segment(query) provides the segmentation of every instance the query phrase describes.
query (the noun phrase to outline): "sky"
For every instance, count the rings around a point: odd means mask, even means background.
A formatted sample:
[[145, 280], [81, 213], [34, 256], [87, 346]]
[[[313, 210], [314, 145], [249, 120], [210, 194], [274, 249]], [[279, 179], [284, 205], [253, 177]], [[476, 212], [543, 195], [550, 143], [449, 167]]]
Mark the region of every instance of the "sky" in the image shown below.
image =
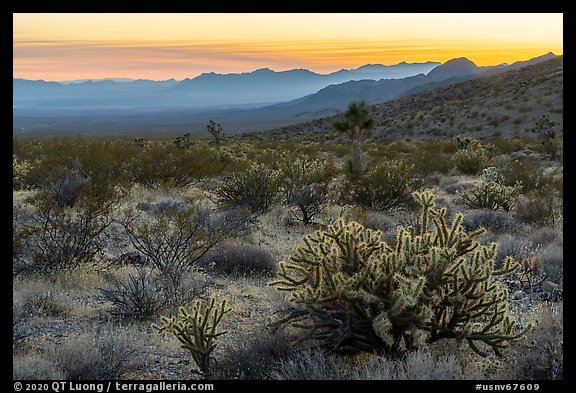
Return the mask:
[[464, 56], [479, 65], [493, 65], [529, 59], [550, 52], [563, 55], [563, 17], [561, 13], [450, 14], [348, 13], [197, 13], [188, 14], [42, 13], [14, 13], [13, 18], [13, 77], [54, 81], [106, 78], [123, 78], [159, 80], [192, 78], [204, 72], [229, 73], [249, 72], [261, 68], [269, 68], [276, 71], [303, 68], [319, 73], [356, 68], [365, 64], [396, 64], [402, 62], [444, 61]]

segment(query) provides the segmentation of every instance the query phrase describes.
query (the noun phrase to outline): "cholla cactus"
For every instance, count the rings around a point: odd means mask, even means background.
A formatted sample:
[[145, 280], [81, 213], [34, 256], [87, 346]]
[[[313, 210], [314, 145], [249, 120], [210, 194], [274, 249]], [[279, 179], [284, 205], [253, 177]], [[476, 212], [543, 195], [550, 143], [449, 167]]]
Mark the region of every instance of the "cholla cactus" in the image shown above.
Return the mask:
[[467, 190], [463, 189], [456, 192], [463, 198], [466, 205], [472, 208], [485, 208], [495, 210], [511, 211], [516, 203], [522, 189], [522, 185], [519, 181], [512, 186], [505, 186], [494, 181], [490, 181]]
[[200, 374], [207, 379], [211, 377], [213, 371], [210, 363], [213, 359], [211, 355], [216, 346], [215, 339], [227, 333], [226, 331], [217, 332], [217, 327], [223, 316], [232, 310], [226, 308], [226, 303], [224, 300], [217, 308], [213, 298], [208, 307], [203, 306], [201, 301], [196, 301], [193, 305], [191, 313], [188, 313], [184, 307], [180, 307], [177, 317], [169, 317], [161, 316], [162, 326], [152, 325], [159, 333], [172, 333], [180, 342], [183, 348], [189, 351], [194, 361], [200, 370]]
[[499, 184], [502, 184], [504, 179], [496, 167], [488, 167], [484, 169], [483, 168], [482, 175], [487, 181], [491, 181], [495, 182]]
[[383, 350], [394, 356], [402, 354], [402, 344], [410, 350], [444, 338], [467, 340], [471, 348], [479, 354], [486, 355], [477, 344], [481, 342], [490, 347], [500, 356], [500, 350], [523, 336], [524, 330], [519, 330], [508, 310], [508, 293], [506, 287], [495, 278], [518, 269], [518, 264], [508, 257], [500, 268], [495, 267], [496, 244], [483, 246], [473, 239], [484, 232], [483, 228], [467, 234], [462, 226], [462, 215], [458, 214], [450, 226], [445, 221], [445, 209], [434, 209], [434, 195], [428, 191], [412, 194], [423, 209], [417, 227], [409, 229], [402, 228], [398, 231], [395, 246], [381, 241], [381, 232], [368, 229], [355, 222], [347, 223], [341, 219], [326, 229], [307, 236], [291, 258], [291, 262], [281, 262], [279, 268], [279, 279], [270, 284], [291, 292], [291, 300], [307, 307], [294, 312], [282, 321], [303, 329], [307, 333], [296, 340], [316, 339], [331, 350], [349, 353], [364, 351]]

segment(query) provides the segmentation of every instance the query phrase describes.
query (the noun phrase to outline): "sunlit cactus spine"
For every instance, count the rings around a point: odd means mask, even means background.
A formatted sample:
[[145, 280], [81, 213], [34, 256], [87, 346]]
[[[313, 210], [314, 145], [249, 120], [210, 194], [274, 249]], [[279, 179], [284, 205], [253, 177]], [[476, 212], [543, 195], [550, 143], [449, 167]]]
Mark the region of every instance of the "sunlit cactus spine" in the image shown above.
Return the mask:
[[211, 355], [216, 346], [215, 340], [219, 337], [227, 333], [226, 331], [218, 331], [217, 327], [225, 314], [232, 310], [227, 308], [225, 300], [217, 306], [213, 298], [207, 307], [202, 304], [202, 301], [196, 301], [193, 305], [190, 314], [184, 307], [180, 307], [177, 316], [169, 317], [164, 316], [160, 317], [163, 325], [152, 325], [160, 333], [172, 333], [178, 340], [182, 344], [181, 347], [189, 351], [194, 361], [200, 370], [199, 374], [205, 379], [210, 379], [213, 374], [213, 367], [214, 359]]
[[496, 277], [513, 272], [519, 265], [507, 257], [500, 268], [495, 267], [496, 244], [481, 245], [474, 239], [485, 231], [481, 229], [467, 233], [462, 226], [462, 214], [457, 214], [451, 224], [446, 223], [446, 209], [434, 209], [434, 195], [428, 191], [412, 194], [422, 209], [417, 225], [411, 228], [399, 228], [395, 244], [388, 244], [381, 240], [381, 232], [368, 229], [355, 222], [348, 223], [340, 218], [335, 224], [306, 237], [289, 262], [280, 263], [277, 281], [270, 283], [279, 289], [291, 292], [291, 300], [306, 306], [293, 312], [281, 321], [302, 329], [304, 333], [295, 341], [316, 340], [330, 350], [346, 353], [381, 351], [393, 356], [400, 356], [404, 351], [418, 348], [441, 339], [465, 340], [477, 354], [486, 355], [483, 346], [490, 348], [499, 356], [501, 349], [522, 338], [528, 327], [519, 328], [508, 309], [508, 293], [506, 288]]

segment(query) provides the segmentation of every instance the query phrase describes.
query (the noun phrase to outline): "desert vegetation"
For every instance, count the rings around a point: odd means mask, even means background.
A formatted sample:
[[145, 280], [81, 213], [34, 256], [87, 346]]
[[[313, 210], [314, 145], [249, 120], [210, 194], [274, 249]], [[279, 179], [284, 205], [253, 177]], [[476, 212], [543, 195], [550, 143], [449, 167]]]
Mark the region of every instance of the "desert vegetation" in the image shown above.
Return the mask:
[[[286, 141], [224, 138], [218, 125], [211, 122], [213, 140], [184, 136], [149, 139], [115, 138], [13, 138], [13, 377], [20, 379], [358, 379], [563, 379], [563, 175], [562, 134], [546, 140], [537, 132], [506, 138], [445, 137], [434, 140], [363, 140], [361, 152], [348, 141], [317, 140], [316, 136]], [[546, 120], [534, 120], [536, 131], [552, 125]], [[361, 171], [353, 163], [360, 153]]]

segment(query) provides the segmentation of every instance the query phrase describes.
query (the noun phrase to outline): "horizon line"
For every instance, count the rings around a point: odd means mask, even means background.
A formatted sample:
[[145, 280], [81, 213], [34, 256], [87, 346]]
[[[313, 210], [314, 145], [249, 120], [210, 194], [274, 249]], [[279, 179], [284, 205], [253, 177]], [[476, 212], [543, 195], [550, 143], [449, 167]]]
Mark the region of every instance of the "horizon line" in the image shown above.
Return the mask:
[[[365, 66], [379, 66], [390, 67], [404, 64], [411, 65], [416, 64], [437, 63], [440, 65], [452, 60], [464, 58], [472, 62], [476, 65], [474, 61], [464, 56], [459, 56], [443, 62], [435, 60], [431, 60], [420, 62], [408, 62], [404, 60], [394, 64], [372, 63], [363, 64], [355, 68], [341, 68], [331, 72], [323, 73], [314, 71], [308, 68], [301, 67], [299, 68], [291, 68], [277, 71], [268, 67], [262, 67], [246, 71], [223, 73], [208, 71], [197, 74], [199, 75], [179, 79], [172, 77], [165, 79], [150, 79], [145, 77], [137, 78], [132, 78], [116, 76], [93, 78], [65, 79], [56, 80], [54, 79], [31, 79], [13, 75], [13, 79], [19, 79], [31, 81], [39, 81], [61, 83], [82, 83], [90, 81], [112, 81], [116, 79], [123, 79], [129, 81], [142, 81], [159, 82], [174, 81], [181, 82], [181, 81], [194, 79], [202, 75], [210, 74], [221, 75], [235, 75], [250, 74], [262, 70], [269, 70], [276, 73], [295, 71], [301, 70], [311, 72], [318, 75], [328, 75], [342, 71], [351, 71], [356, 70]], [[520, 60], [510, 63], [502, 63], [490, 65], [478, 66], [479, 67], [494, 67], [502, 65], [508, 66], [517, 62], [527, 61], [550, 54], [558, 57], [563, 56], [563, 53], [557, 54], [552, 51], [549, 51], [540, 55], [524, 60]]]

